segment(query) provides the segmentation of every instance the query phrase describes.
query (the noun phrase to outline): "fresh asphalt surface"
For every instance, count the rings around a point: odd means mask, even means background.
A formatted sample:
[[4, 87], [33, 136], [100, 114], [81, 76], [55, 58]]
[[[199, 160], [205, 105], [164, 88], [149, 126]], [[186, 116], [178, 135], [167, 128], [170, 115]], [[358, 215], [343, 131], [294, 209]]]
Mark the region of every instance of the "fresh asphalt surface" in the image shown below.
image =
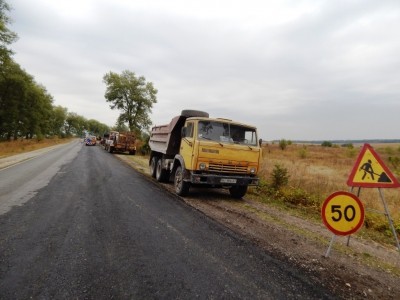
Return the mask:
[[167, 192], [156, 183], [137, 172], [98, 146], [87, 147], [77, 141], [22, 163], [0, 171], [0, 299], [194, 299], [280, 299], [335, 298], [321, 286], [317, 286], [287, 262], [278, 261], [253, 244], [183, 203], [178, 197]]

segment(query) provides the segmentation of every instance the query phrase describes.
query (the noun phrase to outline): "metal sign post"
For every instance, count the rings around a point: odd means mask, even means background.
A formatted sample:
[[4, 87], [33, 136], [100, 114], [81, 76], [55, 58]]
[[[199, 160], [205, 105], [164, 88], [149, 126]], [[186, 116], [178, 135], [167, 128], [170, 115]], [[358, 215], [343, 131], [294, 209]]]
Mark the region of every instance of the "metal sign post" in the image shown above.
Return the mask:
[[386, 203], [381, 188], [378, 188], [381, 199], [385, 210], [385, 215], [387, 218], [393, 234], [395, 238], [396, 243], [398, 251], [400, 252], [400, 247], [399, 242], [395, 228]]

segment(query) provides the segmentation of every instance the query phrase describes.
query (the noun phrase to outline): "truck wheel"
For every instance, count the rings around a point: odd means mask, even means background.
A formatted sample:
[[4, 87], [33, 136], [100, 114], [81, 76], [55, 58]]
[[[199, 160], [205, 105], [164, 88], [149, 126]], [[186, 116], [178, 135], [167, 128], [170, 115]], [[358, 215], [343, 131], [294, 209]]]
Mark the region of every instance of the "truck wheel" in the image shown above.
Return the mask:
[[136, 150], [131, 150], [133, 151], [129, 151], [130, 156], [131, 155], [135, 155], [136, 154]]
[[162, 168], [162, 159], [158, 159], [156, 166], [156, 180], [159, 182], [167, 182], [168, 177], [169, 173], [167, 170]]
[[209, 116], [210, 115], [206, 112], [195, 110], [182, 110], [181, 115], [181, 116], [188, 117], [204, 117], [208, 118]]
[[183, 170], [181, 166], [179, 166], [175, 172], [174, 185], [176, 193], [181, 196], [185, 196], [188, 194], [190, 185], [189, 183], [184, 181], [183, 178]]
[[156, 171], [158, 159], [156, 156], [153, 156], [150, 162], [150, 175], [154, 178], [156, 178]]
[[113, 153], [114, 147], [109, 146], [108, 148], [108, 152], [111, 153]]
[[229, 190], [231, 197], [235, 198], [236, 199], [240, 199], [246, 194], [247, 190], [247, 186], [232, 186]]

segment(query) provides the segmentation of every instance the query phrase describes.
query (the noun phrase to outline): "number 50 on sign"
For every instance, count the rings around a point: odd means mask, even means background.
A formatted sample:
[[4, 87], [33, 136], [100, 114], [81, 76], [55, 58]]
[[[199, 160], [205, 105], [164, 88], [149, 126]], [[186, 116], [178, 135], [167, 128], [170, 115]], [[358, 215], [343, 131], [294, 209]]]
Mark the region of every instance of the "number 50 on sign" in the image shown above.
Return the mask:
[[331, 194], [324, 202], [321, 211], [322, 220], [327, 228], [336, 235], [346, 236], [356, 232], [363, 224], [365, 215], [364, 210], [364, 206], [357, 196], [348, 192], [341, 191]]

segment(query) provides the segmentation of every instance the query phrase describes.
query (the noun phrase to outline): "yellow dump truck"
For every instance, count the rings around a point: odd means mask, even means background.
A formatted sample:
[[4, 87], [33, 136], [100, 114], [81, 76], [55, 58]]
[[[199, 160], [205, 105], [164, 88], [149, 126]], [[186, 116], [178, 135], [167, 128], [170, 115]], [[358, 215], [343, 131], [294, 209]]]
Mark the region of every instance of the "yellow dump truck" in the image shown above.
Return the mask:
[[232, 197], [241, 199], [246, 193], [249, 185], [258, 185], [259, 181], [257, 174], [260, 166], [261, 152], [261, 140], [258, 139], [256, 127], [236, 122], [226, 119], [210, 118], [208, 113], [195, 110], [183, 110], [180, 115], [173, 118], [169, 124], [152, 127], [149, 143], [151, 150], [149, 164], [151, 175], [161, 182], [173, 181], [176, 193], [182, 196], [187, 195], [192, 185], [222, 188], [228, 188]]
[[109, 153], [118, 152], [128, 152], [132, 155], [136, 154], [136, 137], [134, 133], [132, 132], [124, 132], [110, 131], [105, 140], [104, 145], [105, 150], [109, 152]]

